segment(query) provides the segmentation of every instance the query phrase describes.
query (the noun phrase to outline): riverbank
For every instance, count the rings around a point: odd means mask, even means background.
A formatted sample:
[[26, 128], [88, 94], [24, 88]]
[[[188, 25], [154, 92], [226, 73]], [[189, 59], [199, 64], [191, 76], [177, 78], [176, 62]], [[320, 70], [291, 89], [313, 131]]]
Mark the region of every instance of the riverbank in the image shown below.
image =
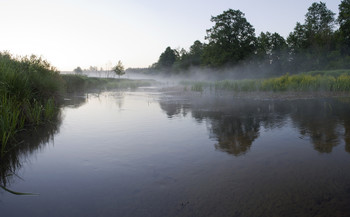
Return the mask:
[[0, 53], [0, 121], [0, 135], [1, 147], [0, 156], [2, 159], [10, 148], [7, 144], [16, 144], [20, 142], [15, 140], [15, 135], [26, 128], [31, 128], [50, 121], [56, 116], [58, 109], [56, 102], [59, 96], [63, 94], [64, 90], [64, 82], [58, 71], [45, 60], [39, 57], [34, 56], [17, 58], [7, 53]]
[[206, 92], [210, 91], [221, 92], [230, 92], [234, 95], [246, 95], [251, 92], [267, 94], [268, 93], [295, 93], [292, 95], [316, 95], [314, 96], [322, 95], [344, 95], [350, 91], [350, 70], [339, 70], [335, 71], [318, 71], [294, 75], [287, 74], [279, 77], [260, 79], [228, 80], [208, 82], [206, 81], [182, 81], [180, 83], [185, 91]]
[[239, 99], [265, 100], [293, 100], [304, 99], [327, 98], [346, 97], [350, 97], [350, 92], [342, 91], [282, 91], [238, 91], [216, 90], [205, 89], [202, 91], [193, 91], [188, 87], [180, 85], [179, 86], [167, 87], [162, 88], [160, 91], [168, 95], [180, 97], [190, 98], [194, 97], [195, 98], [200, 97], [205, 98], [209, 98], [216, 97], [214, 98]]
[[144, 79], [140, 79], [136, 80], [120, 78], [121, 79], [111, 78], [105, 78], [89, 77], [85, 75], [69, 74], [62, 74], [61, 76], [65, 83], [65, 88], [66, 92], [71, 93], [78, 92], [82, 92], [93, 89], [126, 89], [130, 88], [133, 89], [143, 86], [150, 86], [156, 83], [156, 80]]

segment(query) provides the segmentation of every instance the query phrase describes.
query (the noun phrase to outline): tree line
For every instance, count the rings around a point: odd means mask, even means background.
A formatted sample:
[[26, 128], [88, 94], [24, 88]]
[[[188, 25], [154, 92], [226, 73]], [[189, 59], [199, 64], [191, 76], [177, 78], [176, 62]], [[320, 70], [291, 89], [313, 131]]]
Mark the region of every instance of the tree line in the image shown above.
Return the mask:
[[344, 69], [350, 69], [350, 0], [342, 0], [339, 6], [339, 14], [336, 19], [335, 13], [328, 9], [325, 3], [321, 2], [316, 2], [311, 5], [305, 15], [304, 23], [297, 22], [293, 31], [285, 38], [278, 33], [262, 32], [257, 37], [255, 34], [255, 29], [247, 20], [244, 13], [239, 10], [228, 9], [221, 14], [211, 17], [211, 20], [214, 24], [211, 28], [206, 30], [205, 43], [197, 40], [192, 44], [188, 50], [184, 49], [174, 49], [167, 47], [164, 52], [160, 54], [159, 60], [149, 68], [153, 70], [158, 70], [167, 73], [172, 73], [188, 71], [193, 68], [209, 68], [219, 70], [228, 69], [234, 67], [242, 67], [240, 72], [249, 71], [253, 71], [259, 73], [265, 72], [269, 75], [276, 75], [288, 73], [296, 73], [315, 70]]

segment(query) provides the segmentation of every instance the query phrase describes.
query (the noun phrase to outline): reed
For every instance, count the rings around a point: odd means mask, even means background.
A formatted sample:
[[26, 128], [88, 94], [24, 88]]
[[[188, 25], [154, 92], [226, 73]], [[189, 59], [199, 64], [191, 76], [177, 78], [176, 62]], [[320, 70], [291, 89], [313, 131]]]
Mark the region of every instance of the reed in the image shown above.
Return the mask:
[[10, 97], [6, 95], [2, 95], [1, 97], [0, 95], [0, 130], [1, 152], [0, 154], [1, 158], [3, 157], [6, 152], [6, 148], [9, 141], [17, 132], [18, 130], [23, 128], [24, 126], [25, 119], [23, 115], [21, 110], [20, 105], [17, 101]]
[[39, 57], [34, 56], [17, 58], [7, 53], [0, 53], [0, 125], [1, 159], [6, 154], [9, 148], [9, 144], [14, 144], [16, 133], [26, 127], [40, 125], [52, 119], [57, 113], [58, 109], [55, 103], [56, 99], [64, 93], [64, 82], [56, 69], [46, 61]]
[[[314, 73], [316, 72], [293, 75], [287, 74], [279, 77], [264, 79], [256, 79], [234, 80], [225, 80], [213, 82], [189, 82], [191, 81], [182, 82], [183, 85], [190, 86], [192, 91], [203, 91], [204, 88], [210, 88], [214, 87], [215, 90], [236, 91], [236, 92], [245, 91], [272, 91], [276, 92], [291, 91], [299, 91], [303, 92], [314, 91], [350, 91], [350, 73], [346, 71], [340, 71], [324, 73]], [[345, 72], [342, 74], [336, 74], [340, 72]]]

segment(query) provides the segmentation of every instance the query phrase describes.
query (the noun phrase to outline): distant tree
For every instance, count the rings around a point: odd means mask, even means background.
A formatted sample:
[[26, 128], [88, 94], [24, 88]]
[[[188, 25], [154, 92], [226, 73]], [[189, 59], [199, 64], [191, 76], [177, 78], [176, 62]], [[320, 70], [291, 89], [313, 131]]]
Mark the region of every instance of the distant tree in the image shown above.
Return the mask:
[[335, 13], [334, 13], [326, 7], [326, 4], [322, 2], [318, 3], [314, 2], [308, 9], [308, 11], [305, 16], [305, 24], [297, 23], [295, 29], [294, 27], [294, 32], [291, 33], [287, 39], [289, 44], [293, 49], [295, 51], [302, 50], [302, 53], [306, 49], [321, 47], [328, 45], [331, 40], [332, 35], [334, 31], [335, 19]]
[[334, 13], [326, 7], [326, 4], [322, 2], [314, 2], [308, 9], [308, 11], [305, 16], [305, 23], [303, 24], [298, 23], [291, 34], [287, 38], [288, 45], [290, 49], [291, 59], [293, 63], [294, 71], [323, 69], [326, 68], [330, 59], [330, 55], [333, 54], [335, 47], [334, 30], [335, 22]]
[[317, 3], [318, 2], [314, 2], [308, 9], [308, 11], [305, 16], [306, 17], [305, 22], [305, 24], [308, 30], [309, 31], [314, 34], [328, 34], [332, 32], [333, 32], [334, 27], [335, 23], [335, 13], [330, 10], [327, 8], [325, 3], [321, 2]]
[[189, 52], [188, 56], [189, 55], [191, 61], [191, 65], [193, 66], [197, 66], [201, 65], [202, 60], [201, 60], [203, 53], [204, 48], [204, 44], [202, 43], [198, 40], [196, 40], [190, 48]]
[[82, 68], [78, 66], [78, 67], [73, 70], [76, 74], [80, 74], [84, 71], [81, 69]]
[[287, 54], [287, 44], [285, 40], [282, 36], [277, 33], [261, 32], [261, 33], [257, 39], [256, 47], [256, 51], [258, 59], [260, 66], [266, 68], [267, 66], [271, 73], [283, 73], [282, 70], [282, 65], [284, 65], [288, 59]]
[[113, 70], [120, 79], [120, 75], [121, 76], [125, 74], [125, 70], [123, 65], [121, 61], [119, 60], [116, 66], [112, 68], [114, 69]]
[[215, 17], [211, 17], [211, 21], [215, 23], [213, 27], [207, 30], [207, 36], [205, 37], [210, 43], [205, 47], [203, 55], [204, 64], [216, 67], [226, 65], [231, 65], [236, 64], [245, 59], [254, 53], [256, 36], [255, 38], [255, 31], [253, 27], [246, 19], [241, 11], [230, 9]]
[[186, 70], [194, 66], [200, 66], [201, 64], [201, 57], [203, 53], [203, 51], [204, 45], [198, 40], [196, 40], [190, 48], [189, 51], [184, 50], [186, 49], [181, 49], [178, 53], [179, 55], [174, 65], [176, 70]]
[[273, 33], [273, 34], [269, 32], [263, 33], [265, 32], [261, 32], [260, 36], [257, 38], [257, 42], [256, 46], [257, 50], [257, 53], [268, 58], [270, 60], [279, 59], [281, 54], [281, 52], [285, 50], [287, 46], [285, 39], [277, 33]]
[[90, 66], [88, 70], [89, 71], [93, 71], [91, 72], [95, 71], [98, 71], [98, 67], [96, 66]]
[[305, 26], [307, 31], [307, 35], [309, 43], [312, 49], [319, 54], [331, 51], [330, 50], [332, 45], [335, 22], [335, 13], [328, 9], [325, 3], [321, 2], [317, 3], [315, 1], [308, 9], [308, 11], [305, 16], [306, 17], [305, 22]]
[[343, 0], [339, 6], [339, 15], [337, 20], [340, 26], [339, 29], [341, 36], [343, 47], [342, 52], [348, 55], [350, 55], [350, 0]]
[[298, 22], [297, 22], [293, 32], [290, 33], [287, 39], [287, 42], [290, 48], [292, 53], [297, 53], [301, 50], [303, 50], [309, 47], [306, 29], [305, 26]]
[[158, 68], [163, 69], [170, 69], [173, 65], [175, 62], [177, 58], [177, 52], [174, 50], [170, 48], [172, 47], [167, 47], [165, 51], [160, 55], [157, 65]]

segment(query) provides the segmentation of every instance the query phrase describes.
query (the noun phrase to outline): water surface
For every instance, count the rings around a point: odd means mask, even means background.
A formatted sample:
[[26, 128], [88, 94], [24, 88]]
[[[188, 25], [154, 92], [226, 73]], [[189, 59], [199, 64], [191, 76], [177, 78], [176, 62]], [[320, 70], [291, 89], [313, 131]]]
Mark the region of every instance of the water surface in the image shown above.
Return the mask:
[[254, 216], [350, 216], [350, 100], [346, 98], [303, 100], [250, 100], [214, 97], [205, 97], [195, 93], [191, 98], [147, 89], [127, 92], [110, 92], [80, 96], [66, 102], [56, 125], [34, 131], [1, 167], [1, 180], [8, 188], [18, 191], [39, 193], [39, 196], [16, 196], [4, 191], [0, 192], [0, 208], [3, 216], [75, 216]]

